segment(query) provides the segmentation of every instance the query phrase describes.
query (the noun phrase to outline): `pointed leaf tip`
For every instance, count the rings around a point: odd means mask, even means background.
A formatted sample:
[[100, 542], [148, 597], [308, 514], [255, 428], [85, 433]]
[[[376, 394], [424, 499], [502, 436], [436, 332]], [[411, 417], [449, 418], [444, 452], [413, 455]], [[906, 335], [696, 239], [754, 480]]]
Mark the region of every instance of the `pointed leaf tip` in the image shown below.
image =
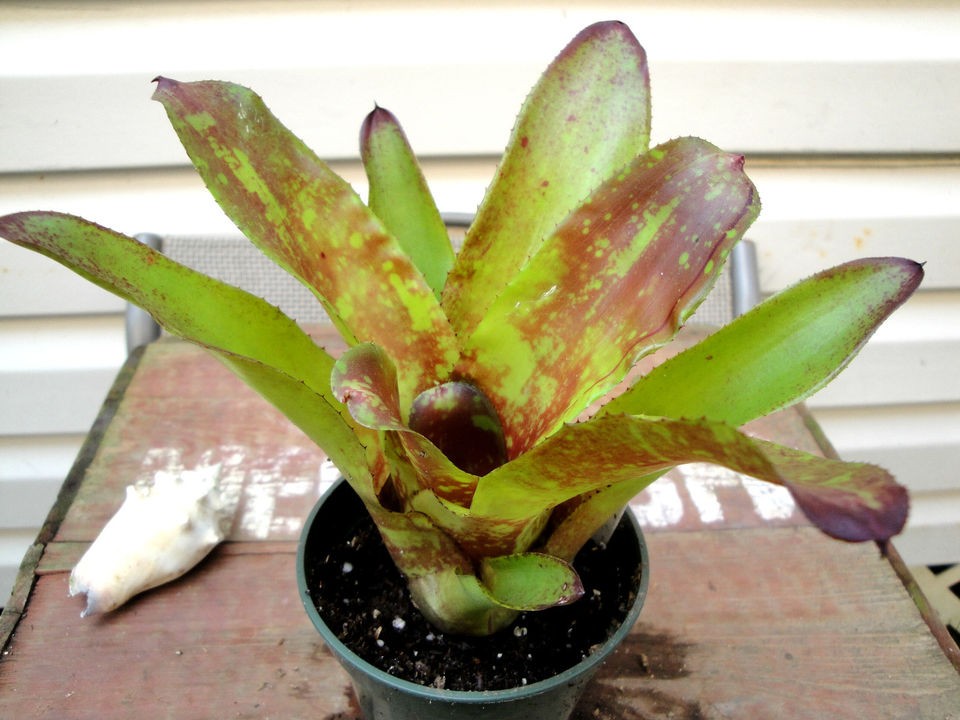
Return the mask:
[[622, 21], [616, 20], [604, 20], [589, 25], [579, 32], [567, 47], [576, 46], [585, 41], [610, 35], [620, 35], [639, 48], [641, 46], [627, 24]]
[[779, 478], [760, 477], [780, 483], [788, 489], [799, 507], [811, 522], [830, 537], [851, 542], [873, 541], [882, 542], [900, 533], [905, 525], [909, 510], [909, 499], [907, 489], [898, 483], [888, 471], [878, 466], [860, 462], [848, 462], [809, 455], [787, 447], [757, 440], [757, 444], [776, 468]]
[[400, 125], [399, 121], [393, 113], [375, 103], [374, 109], [369, 112], [364, 119], [361, 125], [360, 138], [360, 146], [362, 152], [368, 152], [372, 135], [383, 126], [393, 126], [399, 129]]
[[360, 133], [360, 148], [361, 158], [369, 184], [369, 207], [394, 237], [438, 299], [454, 259], [454, 252], [444, 223], [414, 152], [398, 119], [388, 110], [376, 105], [362, 123]]
[[152, 79], [152, 82], [156, 85], [152, 98], [153, 100], [160, 101], [163, 95], [167, 94], [180, 84], [178, 81], [159, 75]]
[[738, 167], [739, 159], [698, 138], [680, 138], [639, 156], [618, 175], [607, 180], [561, 223], [494, 302], [465, 344], [465, 360], [460, 370], [484, 388], [503, 418], [512, 458], [580, 412], [620, 380], [639, 357], [670, 339], [716, 278], [722, 259], [759, 212], [757, 194], [752, 182]]

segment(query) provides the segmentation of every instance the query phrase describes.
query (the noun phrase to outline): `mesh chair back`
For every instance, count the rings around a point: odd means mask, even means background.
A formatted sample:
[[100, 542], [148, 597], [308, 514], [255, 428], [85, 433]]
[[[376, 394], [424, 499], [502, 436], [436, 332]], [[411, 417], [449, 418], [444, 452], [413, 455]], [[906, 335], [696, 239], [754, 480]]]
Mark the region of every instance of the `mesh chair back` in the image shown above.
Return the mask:
[[760, 301], [759, 278], [755, 244], [748, 240], [741, 240], [734, 248], [712, 290], [688, 322], [709, 325], [718, 327], [724, 325], [750, 309]]
[[243, 236], [217, 237], [187, 237], [171, 236], [163, 239], [162, 248], [165, 255], [193, 269], [263, 298], [300, 323], [330, 323], [329, 318], [314, 294], [295, 278], [273, 262]]

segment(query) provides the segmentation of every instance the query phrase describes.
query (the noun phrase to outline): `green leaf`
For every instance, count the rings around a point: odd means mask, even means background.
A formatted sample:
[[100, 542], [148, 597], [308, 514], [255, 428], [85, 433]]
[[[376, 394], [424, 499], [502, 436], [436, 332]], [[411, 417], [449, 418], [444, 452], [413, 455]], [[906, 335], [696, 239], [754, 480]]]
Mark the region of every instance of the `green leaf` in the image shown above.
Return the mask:
[[475, 516], [517, 520], [533, 516], [577, 496], [687, 462], [715, 462], [755, 476], [770, 474], [770, 466], [764, 457], [756, 452], [748, 438], [726, 424], [669, 419], [628, 416], [608, 416], [583, 423], [569, 425], [523, 455], [480, 479], [470, 510]]
[[417, 606], [430, 622], [445, 632], [467, 635], [488, 635], [509, 625], [515, 618], [518, 611], [543, 609], [572, 602], [582, 596], [583, 588], [576, 571], [565, 561], [538, 553], [528, 553], [485, 559], [481, 564], [481, 577], [449, 567], [431, 573], [412, 575], [409, 585]]
[[737, 426], [807, 398], [832, 380], [851, 360], [876, 329], [920, 284], [923, 274], [922, 265], [902, 258], [876, 258], [850, 262], [821, 272], [776, 295], [691, 348], [656, 367], [629, 390], [606, 405], [600, 412], [712, 418]]
[[[394, 438], [401, 444], [402, 456], [393, 463], [394, 482], [405, 508], [416, 510], [445, 532], [471, 559], [509, 554], [524, 551], [537, 539], [547, 519], [546, 512], [518, 518], [478, 517], [468, 511], [479, 477], [458, 468], [431, 440], [405, 425], [398, 406], [395, 370], [383, 350], [374, 344], [362, 344], [349, 349], [340, 357], [334, 367], [331, 383], [336, 396], [344, 402], [353, 418], [366, 427], [387, 433], [386, 446]], [[411, 467], [416, 478], [407, 477]]]
[[368, 506], [386, 546], [397, 566], [405, 576], [415, 606], [434, 626], [448, 633], [472, 635], [488, 635], [504, 627], [514, 620], [517, 613], [495, 601], [474, 574], [473, 562], [466, 557], [454, 541], [420, 512], [390, 512], [378, 506]]
[[648, 148], [650, 125], [649, 81], [645, 52], [623, 23], [604, 21], [580, 32], [545, 71], [522, 107], [497, 174], [484, 199], [443, 292], [444, 309], [459, 334], [472, 332], [500, 292], [558, 225], [595, 187]]
[[377, 466], [379, 449], [376, 435], [350, 425], [330, 398], [315, 391], [302, 380], [252, 359], [207, 346], [209, 350], [226, 364], [235, 374], [283, 413], [285, 417], [304, 432], [306, 436], [322, 448], [353, 489], [369, 508], [378, 505], [377, 493], [384, 478], [374, 477], [371, 466]]
[[460, 550], [452, 540], [428, 518], [419, 512], [392, 512], [377, 505], [369, 509], [387, 548], [397, 565], [408, 579], [423, 578], [451, 571], [460, 574], [473, 574], [473, 563]]
[[361, 129], [361, 157], [369, 183], [369, 207], [378, 216], [419, 270], [438, 299], [454, 260], [454, 254], [447, 230], [414, 154], [399, 123], [393, 114], [377, 106], [365, 119]]
[[668, 471], [664, 469], [647, 475], [640, 474], [633, 478], [575, 498], [557, 514], [559, 520], [544, 545], [544, 551], [561, 558], [571, 561], [585, 544], [605, 525], [608, 520], [625, 508], [633, 497]]
[[276, 119], [257, 95], [245, 87], [223, 82], [182, 83], [159, 77], [154, 98], [164, 105], [173, 127], [212, 195], [242, 232], [266, 254], [313, 290], [348, 343], [378, 339], [401, 370], [401, 396], [407, 404], [423, 389], [444, 378], [458, 355], [457, 342], [432, 290], [395, 239], [343, 179], [336, 175], [300, 140]]
[[684, 138], [670, 142], [635, 160], [626, 170], [600, 187], [564, 222], [499, 297], [466, 343], [459, 373], [483, 387], [503, 419], [510, 457], [518, 456], [582, 410], [622, 379], [638, 358], [671, 339], [714, 282], [726, 256], [760, 209], [754, 187], [742, 170], [743, 157], [726, 154], [698, 138]]
[[582, 597], [584, 589], [577, 573], [567, 561], [541, 553], [522, 553], [506, 556], [484, 559], [481, 564], [480, 577], [486, 589], [499, 605], [521, 611], [540, 610], [559, 605], [566, 605]]
[[361, 440], [354, 434], [357, 429], [345, 421], [342, 406], [332, 395], [328, 382], [334, 360], [291, 320], [270, 304], [246, 292], [213, 279], [185, 267], [129, 237], [78, 217], [50, 212], [26, 212], [0, 218], [0, 236], [56, 260], [88, 280], [147, 310], [168, 331], [207, 347], [265, 397], [291, 416], [353, 481], [370, 482]]
[[416, 606], [432, 624], [447, 633], [457, 635], [488, 636], [508, 626], [517, 617], [518, 611], [500, 605], [490, 594], [475, 575], [448, 570], [412, 579], [408, 584]]

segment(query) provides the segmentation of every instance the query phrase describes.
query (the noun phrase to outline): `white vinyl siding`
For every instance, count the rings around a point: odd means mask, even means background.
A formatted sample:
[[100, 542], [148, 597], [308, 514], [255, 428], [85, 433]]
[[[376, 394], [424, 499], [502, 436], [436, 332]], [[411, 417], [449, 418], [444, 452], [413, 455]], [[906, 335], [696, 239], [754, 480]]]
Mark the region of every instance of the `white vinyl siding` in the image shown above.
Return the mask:
[[[0, 3], [0, 213], [43, 207], [77, 213], [124, 232], [223, 233], [233, 230], [189, 166], [159, 104], [150, 101], [153, 76], [230, 79], [254, 87], [280, 117], [364, 193], [357, 157], [358, 124], [376, 102], [398, 115], [421, 158], [442, 210], [474, 211], [493, 172], [522, 98], [550, 59], [582, 26], [613, 16], [627, 21], [649, 53], [652, 80], [654, 141], [691, 133], [747, 155], [747, 169], [760, 191], [764, 210], [749, 235], [758, 245], [762, 289], [767, 295], [814, 271], [856, 257], [896, 254], [927, 262], [923, 290], [885, 326], [843, 376], [808, 404], [843, 457], [885, 463], [914, 491], [911, 526], [898, 545], [910, 563], [960, 562], [960, 207], [960, 7], [900, 0], [797, 7], [774, 1], [619, 3], [439, 3], [387, 0], [276, 2], [78, 0], [74, 2]], [[0, 593], [4, 598], [23, 551], [35, 534], [124, 356], [122, 302], [44, 259], [0, 241]]]

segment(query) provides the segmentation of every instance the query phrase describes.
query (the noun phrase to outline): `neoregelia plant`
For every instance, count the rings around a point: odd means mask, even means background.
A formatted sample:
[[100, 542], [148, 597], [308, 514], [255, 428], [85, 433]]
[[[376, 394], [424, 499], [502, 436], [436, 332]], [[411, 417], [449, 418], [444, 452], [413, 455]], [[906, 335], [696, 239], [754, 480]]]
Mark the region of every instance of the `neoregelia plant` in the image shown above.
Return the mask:
[[685, 462], [712, 462], [786, 487], [813, 523], [837, 539], [885, 541], [903, 527], [907, 511], [906, 491], [877, 466], [824, 459], [750, 437], [735, 429], [748, 421], [806, 398], [843, 368], [883, 319], [911, 294], [923, 276], [919, 264], [899, 258], [869, 259], [835, 267], [794, 286], [653, 370], [585, 421], [576, 418], [620, 382], [639, 358], [670, 341], [712, 286], [728, 254], [759, 212], [758, 194], [743, 170], [744, 160], [696, 138], [680, 138], [650, 149], [648, 72], [644, 52], [626, 26], [610, 21], [583, 30], [548, 67], [522, 108], [501, 165], [457, 256], [397, 119], [379, 107], [363, 123], [360, 147], [370, 186], [368, 206], [245, 87], [221, 82], [182, 83], [158, 77], [155, 94], [211, 193], [243, 233], [265, 253], [311, 288], [350, 347], [335, 360], [291, 320], [259, 298], [182, 267], [134, 240], [77, 217], [49, 212], [24, 212], [0, 219], [0, 236], [50, 256], [94, 282], [145, 308], [169, 331], [207, 347], [326, 451], [367, 506], [422, 612], [445, 631], [486, 635], [507, 624], [520, 611], [575, 601], [582, 589], [569, 561], [610, 515], [669, 468]]

